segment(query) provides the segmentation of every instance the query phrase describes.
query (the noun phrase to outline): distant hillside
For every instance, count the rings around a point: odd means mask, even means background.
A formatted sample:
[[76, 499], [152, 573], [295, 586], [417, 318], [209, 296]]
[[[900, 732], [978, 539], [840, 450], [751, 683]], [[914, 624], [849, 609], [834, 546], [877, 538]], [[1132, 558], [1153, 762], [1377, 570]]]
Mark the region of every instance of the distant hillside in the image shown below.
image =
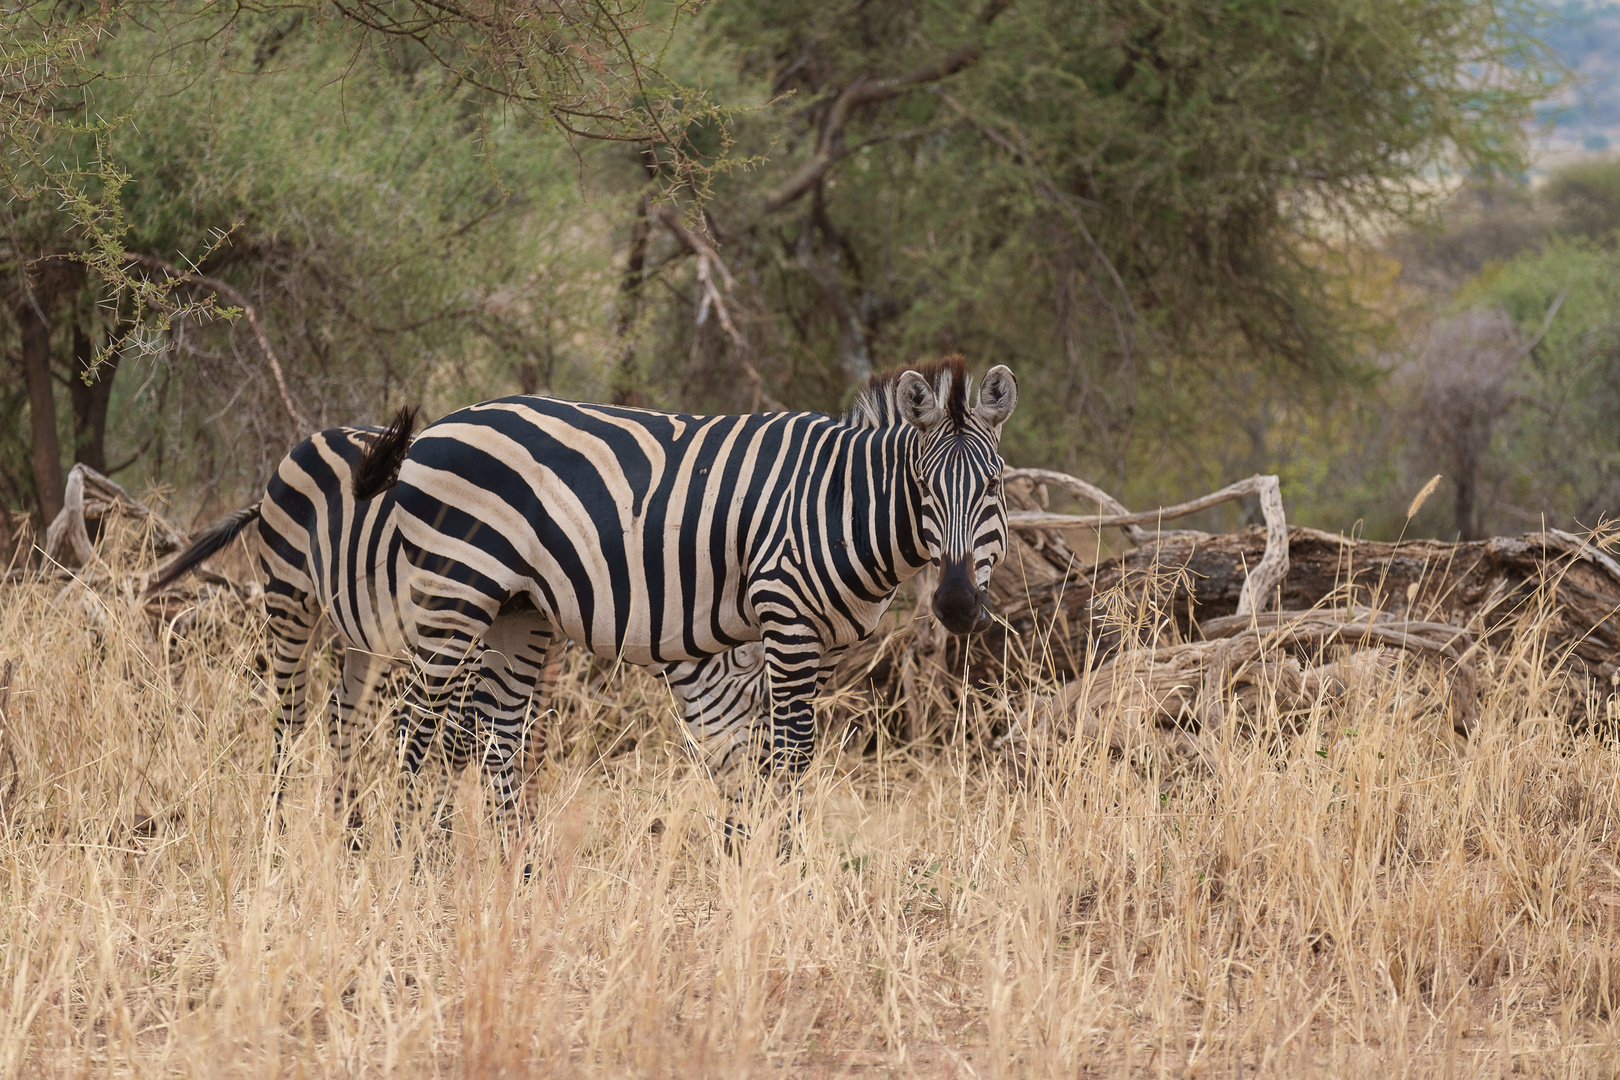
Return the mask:
[[1613, 0], [1568, 0], [1545, 7], [1546, 19], [1536, 34], [1578, 77], [1579, 83], [1538, 109], [1538, 118], [1553, 127], [1536, 138], [1542, 154], [1595, 153], [1620, 147], [1620, 3]]

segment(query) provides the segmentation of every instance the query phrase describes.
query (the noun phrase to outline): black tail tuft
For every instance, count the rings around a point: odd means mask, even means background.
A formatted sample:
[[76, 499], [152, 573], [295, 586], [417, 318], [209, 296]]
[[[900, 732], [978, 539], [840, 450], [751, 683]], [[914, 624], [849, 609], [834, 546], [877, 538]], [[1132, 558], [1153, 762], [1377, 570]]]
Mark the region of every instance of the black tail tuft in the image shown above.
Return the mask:
[[351, 488], [354, 498], [359, 501], [369, 501], [391, 488], [397, 481], [400, 468], [411, 444], [418, 408], [411, 406], [401, 409], [390, 426], [371, 442], [352, 475]]
[[204, 561], [225, 547], [250, 524], [259, 518], [262, 504], [255, 504], [231, 514], [212, 525], [167, 566], [159, 578], [146, 588], [145, 596], [154, 595], [191, 571]]

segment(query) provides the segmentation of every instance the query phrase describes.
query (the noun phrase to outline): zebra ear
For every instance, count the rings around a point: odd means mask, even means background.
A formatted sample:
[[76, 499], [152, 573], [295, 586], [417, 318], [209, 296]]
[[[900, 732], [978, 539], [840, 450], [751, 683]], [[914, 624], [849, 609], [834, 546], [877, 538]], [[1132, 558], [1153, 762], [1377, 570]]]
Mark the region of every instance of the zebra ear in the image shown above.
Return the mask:
[[999, 364], [986, 375], [981, 386], [977, 405], [974, 410], [975, 416], [979, 421], [997, 432], [1014, 411], [1017, 398], [1017, 381], [1008, 367]]
[[933, 429], [944, 417], [944, 410], [934, 390], [923, 376], [914, 370], [908, 370], [902, 373], [896, 388], [896, 403], [901, 418], [925, 433]]

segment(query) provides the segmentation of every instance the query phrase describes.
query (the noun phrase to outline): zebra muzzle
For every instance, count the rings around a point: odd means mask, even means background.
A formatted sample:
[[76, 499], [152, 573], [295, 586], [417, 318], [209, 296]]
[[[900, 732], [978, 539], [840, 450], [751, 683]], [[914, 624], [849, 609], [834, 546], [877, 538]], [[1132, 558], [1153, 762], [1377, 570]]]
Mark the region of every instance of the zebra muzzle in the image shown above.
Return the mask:
[[939, 583], [932, 597], [933, 611], [940, 624], [951, 633], [961, 635], [984, 631], [993, 622], [988, 606], [987, 591], [976, 585], [970, 572], [968, 559], [940, 559], [941, 572]]

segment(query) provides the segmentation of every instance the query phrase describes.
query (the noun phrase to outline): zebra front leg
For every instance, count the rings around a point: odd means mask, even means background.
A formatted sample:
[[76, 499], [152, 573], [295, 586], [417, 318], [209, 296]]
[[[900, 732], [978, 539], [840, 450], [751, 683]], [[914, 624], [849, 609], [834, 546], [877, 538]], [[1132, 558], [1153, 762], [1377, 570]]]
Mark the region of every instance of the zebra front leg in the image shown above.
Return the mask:
[[814, 628], [808, 625], [797, 623], [767, 628], [762, 638], [765, 686], [770, 708], [770, 738], [768, 754], [761, 763], [763, 773], [775, 780], [796, 781], [808, 765], [815, 741], [813, 699], [821, 683], [823, 660], [826, 650]]
[[[757, 751], [757, 782], [747, 796], [766, 795], [787, 801], [778, 833], [779, 854], [786, 855], [790, 849], [791, 825], [798, 817], [799, 782], [813, 755], [815, 736], [813, 699], [823, 679], [822, 671], [827, 651], [814, 627], [802, 622], [767, 626], [762, 639], [763, 662], [759, 674], [752, 677], [761, 681], [758, 691], [768, 708], [769, 726], [753, 735]], [[734, 828], [728, 817], [728, 842]]]

